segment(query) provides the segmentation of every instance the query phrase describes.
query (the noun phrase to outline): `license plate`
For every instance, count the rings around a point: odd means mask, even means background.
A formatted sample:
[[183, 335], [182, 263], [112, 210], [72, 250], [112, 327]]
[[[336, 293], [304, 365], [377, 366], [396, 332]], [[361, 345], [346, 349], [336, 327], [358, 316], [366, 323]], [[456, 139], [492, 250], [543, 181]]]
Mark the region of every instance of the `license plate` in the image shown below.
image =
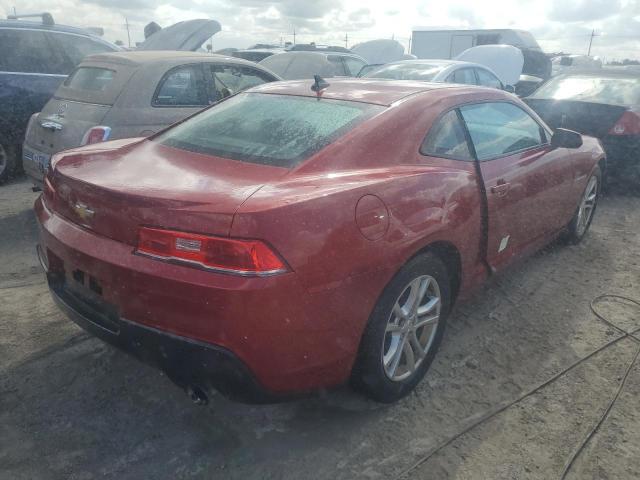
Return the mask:
[[23, 161], [27, 161], [32, 163], [38, 171], [39, 171], [43, 174], [45, 174], [49, 166], [50, 160], [50, 155], [44, 154], [28, 148], [23, 148]]

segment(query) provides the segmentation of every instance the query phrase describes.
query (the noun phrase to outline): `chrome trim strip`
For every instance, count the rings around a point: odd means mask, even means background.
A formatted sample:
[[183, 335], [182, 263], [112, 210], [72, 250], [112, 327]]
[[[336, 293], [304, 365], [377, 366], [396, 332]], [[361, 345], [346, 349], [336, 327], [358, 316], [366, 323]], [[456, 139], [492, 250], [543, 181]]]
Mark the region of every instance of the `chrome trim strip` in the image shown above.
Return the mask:
[[36, 247], [37, 256], [41, 266], [46, 274], [49, 270], [47, 263], [44, 258], [42, 250], [39, 244], [37, 244]]
[[197, 261], [184, 259], [176, 257], [158, 255], [140, 251], [136, 249], [134, 254], [151, 258], [169, 263], [180, 265], [179, 264], [193, 266], [208, 271], [234, 275], [245, 277], [268, 277], [288, 272], [288, 269], [281, 269], [259, 272], [242, 271], [217, 267], [211, 267]]
[[50, 77], [65, 78], [69, 75], [57, 74], [40, 73], [34, 72], [18, 72], [4, 71], [0, 71], [0, 74], [14, 75], [27, 76], [43, 76]]

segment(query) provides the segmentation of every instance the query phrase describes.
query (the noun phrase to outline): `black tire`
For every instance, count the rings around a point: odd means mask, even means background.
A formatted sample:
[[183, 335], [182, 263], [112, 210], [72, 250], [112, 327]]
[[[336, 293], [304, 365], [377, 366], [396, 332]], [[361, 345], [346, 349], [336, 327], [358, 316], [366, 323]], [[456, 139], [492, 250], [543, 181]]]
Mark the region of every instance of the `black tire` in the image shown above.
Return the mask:
[[[448, 269], [439, 257], [431, 253], [427, 253], [415, 257], [404, 266], [386, 286], [371, 315], [362, 337], [357, 359], [352, 373], [351, 382], [354, 387], [376, 401], [387, 403], [395, 402], [410, 393], [426, 374], [436, 354], [444, 333], [446, 321], [451, 305], [451, 284]], [[392, 318], [392, 313], [395, 303], [400, 301], [412, 281], [428, 275], [438, 284], [440, 297], [440, 316], [435, 327], [435, 333], [428, 333], [431, 339], [426, 353], [411, 375], [402, 380], [392, 380], [385, 370], [383, 356], [388, 345], [387, 325]]]
[[17, 165], [17, 159], [15, 154], [16, 150], [13, 146], [0, 142], [0, 185], [4, 183], [16, 173]]
[[[585, 190], [581, 196], [574, 215], [567, 229], [566, 241], [570, 244], [576, 244], [580, 243], [588, 231], [595, 214], [602, 189], [602, 174], [600, 168], [597, 166], [587, 182]], [[597, 182], [595, 192], [595, 197], [593, 202], [593, 206], [589, 212], [589, 216], [585, 224], [581, 217], [581, 209], [592, 184], [593, 178]]]

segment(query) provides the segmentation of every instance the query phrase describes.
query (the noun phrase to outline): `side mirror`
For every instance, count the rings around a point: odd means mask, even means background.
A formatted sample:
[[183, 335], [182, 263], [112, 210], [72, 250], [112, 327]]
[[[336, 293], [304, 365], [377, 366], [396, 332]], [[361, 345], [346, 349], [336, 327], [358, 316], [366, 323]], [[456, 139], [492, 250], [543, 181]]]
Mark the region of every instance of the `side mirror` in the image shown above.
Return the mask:
[[505, 85], [503, 89], [505, 91], [511, 93], [515, 93], [515, 87], [512, 85]]
[[581, 147], [583, 143], [582, 136], [578, 133], [574, 131], [561, 128], [557, 128], [554, 132], [551, 138], [551, 146], [554, 148], [566, 148], [573, 149]]

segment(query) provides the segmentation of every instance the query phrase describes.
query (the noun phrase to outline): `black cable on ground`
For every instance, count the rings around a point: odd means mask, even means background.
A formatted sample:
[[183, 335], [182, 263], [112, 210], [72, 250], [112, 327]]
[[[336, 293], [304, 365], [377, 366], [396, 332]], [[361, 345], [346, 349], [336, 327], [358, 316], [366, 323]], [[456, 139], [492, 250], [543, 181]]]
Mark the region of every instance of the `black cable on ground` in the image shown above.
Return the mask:
[[[594, 303], [605, 297], [610, 297], [623, 299], [640, 306], [640, 302], [623, 296], [615, 295], [602, 295], [593, 299], [590, 304], [591, 309], [598, 318], [613, 328], [619, 331], [622, 335], [610, 341], [572, 364], [568, 367], [514, 400], [504, 404], [495, 410], [483, 416], [467, 427], [444, 441], [412, 465], [395, 476], [394, 480], [401, 479], [426, 462], [441, 450], [478, 426], [539, 391], [578, 366], [609, 347], [626, 338], [630, 338], [640, 342], [634, 335], [638, 333], [640, 329], [630, 332], [624, 330], [602, 317], [594, 308]], [[615, 396], [597, 425], [576, 452], [565, 468], [562, 475], [563, 480], [570, 469], [572, 464], [605, 419], [619, 395], [628, 375], [640, 352], [640, 347], [630, 364]]]
[[598, 421], [589, 432], [572, 456], [570, 460], [566, 464], [562, 474], [559, 480], [564, 480], [568, 474], [576, 460], [585, 448], [594, 435], [595, 435], [610, 413], [622, 390], [626, 382], [630, 372], [634, 365], [640, 353], [640, 348], [638, 348], [632, 360], [628, 366], [622, 379], [619, 384], [615, 394]]
[[[600, 428], [609, 415], [613, 407], [622, 391], [630, 373], [634, 365], [640, 354], [640, 346], [627, 368], [619, 384], [615, 394], [612, 398], [607, 407], [597, 422], [587, 435], [566, 464], [561, 476], [559, 480], [565, 480], [569, 472], [577, 459], [586, 447], [589, 442]], [[618, 295], [602, 295], [593, 299], [590, 305], [591, 310], [597, 317], [608, 325], [616, 329], [625, 333], [625, 337], [630, 337], [637, 341], [640, 341], [635, 335], [640, 329], [630, 332], [625, 331], [602, 316], [595, 308], [595, 303], [600, 300], [606, 298], [615, 298], [627, 301], [640, 307], [640, 302], [624, 296]]]

